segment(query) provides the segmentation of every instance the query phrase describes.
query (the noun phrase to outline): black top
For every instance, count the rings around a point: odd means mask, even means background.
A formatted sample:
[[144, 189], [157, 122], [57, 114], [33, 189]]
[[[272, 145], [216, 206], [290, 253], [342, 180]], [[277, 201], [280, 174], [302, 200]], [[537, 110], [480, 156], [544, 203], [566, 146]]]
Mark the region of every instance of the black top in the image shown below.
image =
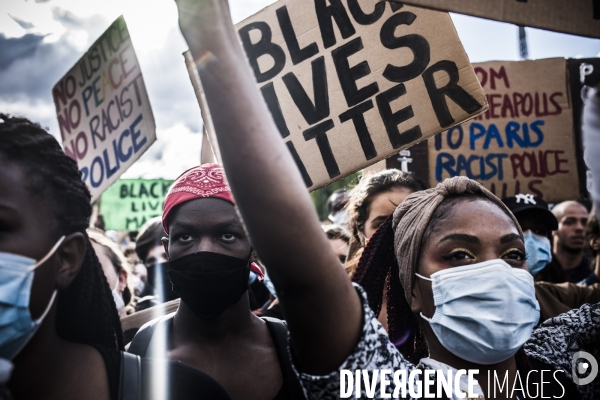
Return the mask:
[[582, 281], [588, 277], [591, 271], [590, 268], [590, 264], [591, 260], [584, 255], [581, 263], [576, 268], [567, 271], [563, 270], [561, 264], [553, 254], [552, 261], [541, 271], [535, 276], [535, 281], [543, 281], [553, 283], [561, 283], [565, 282], [578, 283]]
[[[300, 400], [305, 399], [304, 393], [297, 375], [293, 369], [288, 349], [287, 331], [287, 327], [282, 321], [270, 318], [262, 318], [266, 323], [275, 347], [283, 378], [283, 385], [273, 400]], [[173, 313], [149, 322], [140, 329], [132, 341], [127, 352], [143, 357], [148, 357], [152, 358], [152, 354], [148, 351], [153, 335], [157, 330], [161, 330], [161, 337], [168, 337], [172, 331], [174, 313]], [[217, 381], [213, 380], [214, 384], [220, 386]], [[203, 374], [210, 379], [209, 375]]]
[[[160, 395], [161, 399], [170, 400], [231, 400], [229, 396], [221, 386], [209, 376], [198, 370], [180, 362], [168, 360], [148, 359], [141, 358], [141, 375], [142, 381], [141, 400], [150, 400], [156, 398], [155, 393], [161, 389], [154, 387], [153, 383], [167, 382], [166, 397]], [[102, 355], [107, 371], [110, 395], [111, 400], [119, 400], [118, 395], [120, 383], [121, 355], [119, 351], [101, 346], [95, 345], [93, 346]], [[157, 376], [164, 377], [164, 380], [156, 378]]]

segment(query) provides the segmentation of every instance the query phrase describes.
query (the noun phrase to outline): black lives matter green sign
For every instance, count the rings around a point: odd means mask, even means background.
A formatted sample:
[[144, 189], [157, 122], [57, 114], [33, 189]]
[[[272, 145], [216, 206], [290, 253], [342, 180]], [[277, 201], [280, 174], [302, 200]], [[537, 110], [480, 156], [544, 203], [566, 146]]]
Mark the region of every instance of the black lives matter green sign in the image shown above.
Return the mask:
[[173, 181], [161, 179], [148, 180], [144, 179], [120, 179], [102, 194], [100, 205], [100, 213], [104, 219], [106, 230], [133, 231], [138, 231], [141, 226], [149, 219], [162, 215], [163, 206], [165, 197]]

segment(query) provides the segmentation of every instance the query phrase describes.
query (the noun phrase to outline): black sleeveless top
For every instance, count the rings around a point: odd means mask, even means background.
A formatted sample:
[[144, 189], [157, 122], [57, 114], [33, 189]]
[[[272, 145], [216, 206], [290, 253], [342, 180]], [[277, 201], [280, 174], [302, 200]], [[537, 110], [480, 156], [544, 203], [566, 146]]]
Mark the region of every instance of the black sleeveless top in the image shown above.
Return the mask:
[[[302, 400], [306, 399], [297, 375], [293, 369], [288, 350], [288, 333], [287, 326], [280, 320], [269, 318], [262, 318], [266, 323], [275, 347], [283, 378], [283, 385], [276, 396], [271, 400]], [[153, 357], [149, 349], [152, 338], [157, 330], [161, 330], [161, 337], [168, 337], [172, 331], [174, 313], [156, 319], [141, 327], [133, 339], [129, 347], [128, 352], [135, 354], [141, 357]], [[214, 383], [220, 386], [217, 382], [213, 379]]]
[[[170, 400], [231, 400], [229, 396], [221, 386], [208, 375], [198, 370], [180, 362], [169, 360], [147, 359], [141, 358], [141, 400], [151, 400], [156, 398], [157, 393], [164, 390], [160, 397], [161, 399]], [[119, 390], [121, 375], [121, 352], [104, 346], [92, 345], [100, 353], [104, 361], [107, 373], [109, 385], [110, 400], [119, 400]], [[157, 375], [165, 378], [163, 380], [157, 379]], [[168, 383], [164, 387], [161, 382]]]

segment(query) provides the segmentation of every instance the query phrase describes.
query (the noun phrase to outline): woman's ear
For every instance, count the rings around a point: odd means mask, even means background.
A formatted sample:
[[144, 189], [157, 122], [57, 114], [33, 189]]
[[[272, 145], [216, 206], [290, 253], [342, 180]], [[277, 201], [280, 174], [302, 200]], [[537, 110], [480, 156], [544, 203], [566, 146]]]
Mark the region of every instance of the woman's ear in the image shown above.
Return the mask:
[[413, 285], [413, 287], [411, 295], [411, 311], [414, 313], [419, 313], [422, 311], [421, 304], [421, 295], [419, 286], [419, 282], [420, 281], [416, 280]]
[[87, 251], [93, 252], [94, 251], [90, 244], [89, 249], [88, 248], [85, 236], [83, 233], [77, 232], [67, 236], [57, 250], [56, 254], [57, 254], [59, 261], [59, 267], [56, 282], [56, 288], [60, 290], [67, 288], [76, 277], [83, 263]]

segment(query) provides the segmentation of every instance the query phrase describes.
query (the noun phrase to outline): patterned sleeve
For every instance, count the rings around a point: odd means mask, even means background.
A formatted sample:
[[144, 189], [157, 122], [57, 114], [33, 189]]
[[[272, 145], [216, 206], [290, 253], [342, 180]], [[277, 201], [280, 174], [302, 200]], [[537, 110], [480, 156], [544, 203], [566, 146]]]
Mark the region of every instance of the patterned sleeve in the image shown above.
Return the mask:
[[[600, 303], [587, 304], [551, 319], [547, 320], [534, 331], [531, 338], [524, 346], [527, 356], [536, 359], [554, 367], [558, 370], [563, 370], [568, 378], [572, 380], [572, 362], [574, 354], [580, 351], [586, 351], [598, 360], [600, 356], [600, 348], [598, 344], [600, 340]], [[593, 384], [576, 386], [585, 399], [600, 399], [600, 381], [596, 380]]]
[[[407, 377], [416, 367], [405, 359], [390, 341], [387, 332], [379, 322], [368, 305], [366, 294], [360, 286], [354, 283], [356, 289], [362, 302], [364, 319], [361, 339], [352, 352], [338, 370], [322, 376], [311, 375], [297, 371], [307, 396], [308, 400], [319, 399], [340, 399], [340, 370], [350, 370], [354, 376], [356, 370], [366, 370], [370, 371], [387, 369], [392, 371], [407, 370]], [[393, 376], [389, 374], [390, 385], [386, 393], [393, 394], [395, 387]], [[364, 384], [361, 384], [361, 398], [373, 398], [373, 395], [367, 395]], [[380, 375], [376, 380], [376, 394], [379, 394], [380, 382]], [[408, 386], [405, 390], [408, 396]], [[402, 389], [399, 393], [402, 399]], [[352, 398], [356, 398], [353, 391]]]

